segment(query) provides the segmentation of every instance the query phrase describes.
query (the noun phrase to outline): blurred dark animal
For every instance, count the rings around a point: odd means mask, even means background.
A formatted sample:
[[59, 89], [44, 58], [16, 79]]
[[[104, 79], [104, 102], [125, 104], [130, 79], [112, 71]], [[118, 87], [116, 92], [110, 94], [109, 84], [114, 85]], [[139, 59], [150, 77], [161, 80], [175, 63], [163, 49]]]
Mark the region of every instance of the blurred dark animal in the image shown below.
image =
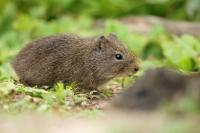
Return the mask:
[[166, 69], [157, 68], [159, 69], [151, 69], [147, 71], [143, 77], [139, 79], [134, 83], [124, 92], [115, 99], [114, 104], [115, 106], [128, 109], [132, 109], [147, 110], [156, 109], [161, 103], [171, 101], [178, 98], [182, 96], [187, 96], [185, 95], [191, 94], [199, 99], [199, 103], [200, 101], [200, 73], [192, 74], [188, 75], [182, 74], [178, 72], [172, 70]]

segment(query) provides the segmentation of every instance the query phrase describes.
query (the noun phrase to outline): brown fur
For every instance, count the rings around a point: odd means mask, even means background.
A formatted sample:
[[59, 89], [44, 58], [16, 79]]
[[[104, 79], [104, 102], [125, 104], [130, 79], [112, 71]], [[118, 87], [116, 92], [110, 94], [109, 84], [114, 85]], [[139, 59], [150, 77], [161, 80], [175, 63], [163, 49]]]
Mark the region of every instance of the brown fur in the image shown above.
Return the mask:
[[[25, 48], [21, 50], [12, 63], [12, 65], [21, 83], [30, 86], [41, 86], [46, 85], [51, 86], [60, 81], [65, 84], [69, 84], [76, 81], [81, 88], [88, 89], [95, 89], [109, 80], [117, 76], [124, 75], [129, 75], [135, 73], [138, 69], [138, 59], [134, 56], [131, 53], [118, 39], [115, 34], [111, 34], [107, 37], [103, 36], [98, 37], [84, 38], [74, 35], [63, 35], [51, 36], [40, 39], [32, 42], [28, 44]], [[117, 53], [121, 53], [123, 56], [123, 60], [116, 60], [115, 55]]]

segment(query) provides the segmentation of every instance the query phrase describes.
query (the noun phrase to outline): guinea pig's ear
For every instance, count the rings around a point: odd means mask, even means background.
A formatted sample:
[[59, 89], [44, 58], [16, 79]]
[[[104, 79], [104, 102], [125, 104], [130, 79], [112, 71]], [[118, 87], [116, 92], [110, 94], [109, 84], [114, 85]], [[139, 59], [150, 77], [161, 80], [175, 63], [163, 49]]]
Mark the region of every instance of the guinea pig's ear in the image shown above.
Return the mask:
[[114, 33], [110, 33], [108, 37], [112, 40], [117, 40], [118, 38], [116, 34]]
[[108, 43], [109, 42], [107, 38], [103, 35], [99, 36], [97, 41], [96, 50], [100, 52], [101, 51], [106, 47], [106, 43]]

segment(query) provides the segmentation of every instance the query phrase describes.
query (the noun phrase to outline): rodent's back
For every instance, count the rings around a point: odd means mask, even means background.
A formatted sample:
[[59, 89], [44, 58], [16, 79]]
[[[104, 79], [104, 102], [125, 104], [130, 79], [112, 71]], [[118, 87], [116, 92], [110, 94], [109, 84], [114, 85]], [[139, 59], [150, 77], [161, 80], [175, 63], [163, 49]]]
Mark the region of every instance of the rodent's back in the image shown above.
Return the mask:
[[[60, 35], [56, 36], [52, 36], [44, 38], [34, 41], [30, 43], [23, 49], [20, 52], [12, 63], [12, 65], [20, 80], [23, 84], [29, 85], [31, 86], [36, 84], [37, 85], [49, 85], [53, 84], [55, 79], [57, 78], [56, 75], [60, 72], [61, 74], [63, 70], [62, 66], [64, 60], [65, 61], [72, 62], [76, 57], [76, 53], [81, 51], [78, 49], [86, 45], [78, 46], [84, 43], [83, 39], [77, 36], [71, 35]], [[57, 70], [58, 66], [61, 70]], [[72, 69], [71, 66], [67, 66], [71, 69]]]

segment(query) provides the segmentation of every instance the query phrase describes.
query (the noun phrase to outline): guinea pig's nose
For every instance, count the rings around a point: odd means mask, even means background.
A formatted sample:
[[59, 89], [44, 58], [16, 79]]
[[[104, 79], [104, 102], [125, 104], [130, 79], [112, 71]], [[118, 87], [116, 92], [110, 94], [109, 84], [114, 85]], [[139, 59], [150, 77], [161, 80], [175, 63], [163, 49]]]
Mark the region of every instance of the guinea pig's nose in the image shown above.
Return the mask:
[[135, 67], [134, 70], [135, 72], [139, 71], [139, 67]]

